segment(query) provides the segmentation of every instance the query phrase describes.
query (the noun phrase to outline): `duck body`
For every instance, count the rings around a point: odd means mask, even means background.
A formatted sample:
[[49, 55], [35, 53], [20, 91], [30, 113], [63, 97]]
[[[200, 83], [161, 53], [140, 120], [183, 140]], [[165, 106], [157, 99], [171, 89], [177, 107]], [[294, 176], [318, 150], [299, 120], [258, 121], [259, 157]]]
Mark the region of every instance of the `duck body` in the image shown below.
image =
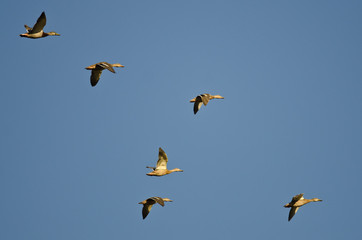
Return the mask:
[[321, 199], [316, 198], [308, 199], [304, 199], [303, 195], [305, 195], [302, 193], [297, 195], [296, 195], [292, 198], [291, 202], [283, 206], [286, 208], [291, 208], [289, 213], [288, 220], [289, 221], [290, 221], [299, 209], [302, 206], [306, 204], [311, 202], [315, 202], [322, 201]]
[[159, 155], [156, 167], [148, 167], [147, 165], [147, 168], [149, 168], [153, 170], [152, 172], [146, 174], [146, 175], [151, 176], [159, 176], [157, 177], [163, 176], [169, 174], [173, 172], [182, 172], [184, 171], [178, 168], [177, 168], [170, 170], [167, 169], [167, 166], [168, 158], [166, 154], [160, 146], [159, 151]]
[[203, 103], [206, 106], [208, 104], [209, 100], [214, 99], [223, 99], [225, 98], [219, 95], [213, 95], [205, 93], [206, 94], [201, 94], [194, 98], [190, 100], [190, 102], [194, 102], [194, 114], [196, 114], [198, 112], [202, 105]]
[[113, 67], [125, 67], [119, 63], [111, 64], [107, 62], [100, 62], [95, 64], [94, 64], [87, 67], [84, 69], [90, 70], [92, 71], [90, 79], [91, 86], [93, 87], [97, 84], [99, 80], [103, 70], [106, 69], [113, 73], [116, 73]]
[[30, 33], [20, 34], [21, 37], [24, 37], [34, 39], [43, 38], [49, 36], [60, 36], [60, 34], [53, 32], [46, 33], [42, 30], [41, 32], [34, 33]]
[[176, 168], [171, 170], [165, 169], [157, 169], [152, 172], [146, 174], [146, 175], [151, 176], [159, 176], [157, 177], [163, 176], [169, 174], [173, 172], [183, 172], [183, 170]]
[[41, 32], [31, 33], [20, 34], [20, 37], [24, 37], [36, 39], [37, 38], [42, 38], [44, 34], [44, 31], [43, 30], [39, 31]]
[[20, 37], [24, 37], [34, 39], [43, 38], [49, 36], [59, 36], [61, 35], [55, 32], [49, 32], [47, 33], [43, 31], [43, 29], [46, 24], [46, 17], [45, 12], [42, 12], [42, 13], [33, 27], [34, 28], [28, 27], [30, 26], [24, 25], [24, 26], [28, 33], [20, 34]]
[[164, 202], [172, 202], [172, 200], [167, 198], [155, 197], [151, 197], [143, 201], [138, 203], [139, 204], [143, 204], [142, 215], [144, 220], [146, 218], [150, 211], [153, 205], [157, 203], [164, 207]]

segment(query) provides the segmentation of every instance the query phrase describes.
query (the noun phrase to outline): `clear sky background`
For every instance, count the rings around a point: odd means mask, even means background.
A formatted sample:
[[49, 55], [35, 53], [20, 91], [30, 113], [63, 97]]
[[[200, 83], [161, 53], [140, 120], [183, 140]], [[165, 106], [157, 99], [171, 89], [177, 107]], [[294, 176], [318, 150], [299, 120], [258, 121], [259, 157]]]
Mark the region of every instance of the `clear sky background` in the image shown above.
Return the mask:
[[[362, 2], [322, 0], [296, 1], [157, 1], [20, 1], [4, 1], [0, 9], [2, 85], [0, 89], [1, 114], [0, 189], [0, 239], [11, 240], [175, 239], [362, 239], [360, 200], [362, 196]], [[43, 10], [47, 15], [46, 31], [57, 31], [61, 36], [33, 40], [19, 37], [25, 30], [23, 24], [33, 26]], [[169, 158], [168, 168], [180, 168], [185, 171], [158, 178], [146, 176], [146, 165], [156, 165], [159, 147], [163, 147]], [[125, 68], [116, 68], [116, 74], [104, 71], [97, 86], [92, 88], [89, 81], [90, 73], [85, 67], [101, 61], [123, 64]], [[311, 203], [301, 208], [291, 222], [287, 221], [289, 209], [282, 208], [294, 195], [305, 192], [305, 198], [319, 197], [323, 202]], [[164, 206], [154, 206], [148, 217], [142, 221], [140, 201], [153, 196], [167, 197], [175, 201]], [[202, 93], [224, 95], [224, 100], [212, 100], [195, 115], [189, 100]]]

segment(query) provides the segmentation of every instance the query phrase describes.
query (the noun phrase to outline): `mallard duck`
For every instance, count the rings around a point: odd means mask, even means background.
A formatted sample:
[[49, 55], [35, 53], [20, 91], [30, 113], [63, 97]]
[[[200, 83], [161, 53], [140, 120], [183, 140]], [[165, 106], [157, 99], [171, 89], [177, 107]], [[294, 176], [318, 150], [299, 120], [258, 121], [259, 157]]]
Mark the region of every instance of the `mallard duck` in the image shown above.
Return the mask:
[[300, 207], [310, 202], [314, 202], [321, 201], [323, 200], [316, 198], [308, 199], [304, 199], [303, 195], [305, 194], [303, 193], [297, 195], [292, 198], [291, 202], [283, 206], [286, 208], [291, 208], [289, 214], [288, 221], [290, 221], [296, 213]]
[[155, 203], [159, 203], [163, 208], [164, 206], [164, 202], [171, 202], [173, 201], [167, 198], [156, 197], [152, 197], [138, 203], [139, 204], [143, 204], [142, 215], [144, 220], [146, 218], [150, 211], [152, 207]]
[[194, 105], [194, 114], [196, 114], [198, 112], [202, 105], [203, 103], [206, 106], [208, 104], [209, 100], [216, 98], [217, 99], [223, 99], [225, 98], [219, 95], [201, 94], [194, 98], [189, 101], [191, 102], [195, 102]]
[[95, 64], [94, 64], [87, 67], [85, 69], [89, 70], [93, 70], [92, 71], [90, 79], [91, 85], [92, 86], [94, 87], [97, 84], [99, 80], [103, 70], [106, 69], [113, 73], [115, 73], [115, 70], [112, 68], [115, 67], [124, 67], [124, 66], [118, 63], [112, 64], [105, 62], [100, 62]]
[[33, 38], [34, 39], [41, 38], [49, 36], [59, 36], [61, 35], [55, 32], [51, 32], [45, 33], [43, 30], [43, 29], [46, 24], [46, 17], [45, 12], [42, 12], [42, 13], [33, 27], [33, 28], [30, 27], [26, 25], [24, 25], [28, 33], [20, 34], [21, 37]]
[[168, 159], [166, 154], [160, 146], [159, 150], [159, 154], [157, 163], [156, 167], [151, 167], [147, 166], [146, 168], [149, 168], [153, 170], [152, 172], [146, 174], [146, 175], [151, 176], [163, 176], [169, 174], [173, 172], [182, 172], [184, 171], [178, 168], [177, 168], [170, 170], [167, 169], [167, 165]]

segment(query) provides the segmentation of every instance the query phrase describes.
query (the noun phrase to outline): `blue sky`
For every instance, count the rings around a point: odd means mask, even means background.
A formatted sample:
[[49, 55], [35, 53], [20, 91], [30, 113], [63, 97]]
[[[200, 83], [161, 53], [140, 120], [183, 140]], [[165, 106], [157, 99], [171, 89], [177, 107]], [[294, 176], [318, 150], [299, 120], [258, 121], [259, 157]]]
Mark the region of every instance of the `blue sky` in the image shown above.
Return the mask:
[[[0, 216], [0, 239], [16, 240], [31, 239], [159, 239], [160, 234], [171, 239], [291, 239], [358, 239], [362, 237], [360, 225], [361, 210], [356, 204], [361, 199], [362, 167], [362, 116], [361, 47], [362, 3], [358, 1], [71, 1], [21, 1], [5, 1], [0, 10], [0, 19], [3, 24], [1, 64], [3, 68], [2, 86], [0, 90], [1, 107]], [[43, 10], [47, 16], [45, 31], [57, 31], [61, 36], [32, 40], [18, 37], [25, 32], [24, 24], [32, 26]], [[158, 178], [146, 176], [146, 166], [156, 164], [159, 146], [163, 148], [169, 157], [168, 168], [180, 168], [185, 171]], [[115, 74], [104, 71], [97, 86], [92, 88], [89, 82], [90, 73], [84, 67], [102, 61], [126, 65]], [[289, 209], [282, 208], [294, 195], [305, 192], [305, 198], [319, 197], [323, 202], [311, 203], [301, 208], [291, 222], [287, 221]], [[175, 201], [163, 207], [155, 205], [147, 218], [142, 220], [140, 201], [152, 196], [167, 197]], [[190, 99], [201, 93], [219, 94], [226, 98], [213, 100], [195, 115]]]

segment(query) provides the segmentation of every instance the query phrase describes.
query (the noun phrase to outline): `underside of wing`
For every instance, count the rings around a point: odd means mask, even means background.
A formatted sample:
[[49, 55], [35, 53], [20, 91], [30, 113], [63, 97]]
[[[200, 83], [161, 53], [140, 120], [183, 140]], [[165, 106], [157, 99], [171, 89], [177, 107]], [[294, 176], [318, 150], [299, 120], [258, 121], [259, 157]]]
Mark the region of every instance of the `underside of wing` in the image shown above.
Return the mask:
[[288, 221], [290, 221], [296, 213], [298, 211], [299, 207], [292, 207], [290, 210], [289, 214]]
[[159, 147], [159, 154], [157, 163], [156, 168], [157, 169], [167, 169], [167, 165], [168, 159], [166, 154], [161, 147], [160, 149]]
[[33, 27], [31, 31], [31, 33], [36, 33], [42, 31], [44, 27], [46, 24], [46, 19], [45, 12], [42, 12], [42, 13]]
[[90, 80], [92, 86], [94, 87], [98, 82], [102, 73], [102, 70], [98, 70], [94, 69], [93, 71], [92, 69]]
[[201, 107], [203, 103], [201, 96], [197, 96], [194, 104], [194, 114], [196, 114], [199, 110]]
[[142, 211], [142, 215], [144, 220], [145, 219], [149, 213], [152, 207], [152, 205], [146, 204], [144, 204]]

